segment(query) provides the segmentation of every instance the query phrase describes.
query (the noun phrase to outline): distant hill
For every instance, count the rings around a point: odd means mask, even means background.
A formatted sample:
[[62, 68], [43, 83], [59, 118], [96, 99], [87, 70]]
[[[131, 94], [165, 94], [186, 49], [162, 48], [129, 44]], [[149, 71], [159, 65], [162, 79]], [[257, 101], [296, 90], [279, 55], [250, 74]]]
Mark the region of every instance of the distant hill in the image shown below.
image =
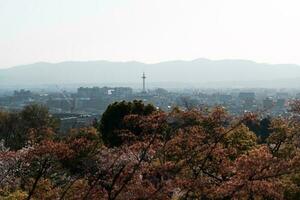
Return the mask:
[[0, 85], [4, 86], [13, 85], [31, 85], [54, 84], [108, 84], [112, 83], [117, 84], [133, 84], [140, 83], [142, 72], [146, 73], [148, 83], [156, 86], [160, 83], [174, 87], [182, 85], [191, 85], [197, 87], [291, 87], [296, 87], [300, 86], [300, 65], [284, 64], [273, 65], [244, 60], [219, 60], [215, 61], [206, 59], [198, 59], [191, 61], [175, 61], [163, 62], [155, 64], [147, 64], [136, 62], [119, 62], [97, 61], [75, 62], [47, 63], [42, 62], [28, 65], [18, 66], [0, 70]]

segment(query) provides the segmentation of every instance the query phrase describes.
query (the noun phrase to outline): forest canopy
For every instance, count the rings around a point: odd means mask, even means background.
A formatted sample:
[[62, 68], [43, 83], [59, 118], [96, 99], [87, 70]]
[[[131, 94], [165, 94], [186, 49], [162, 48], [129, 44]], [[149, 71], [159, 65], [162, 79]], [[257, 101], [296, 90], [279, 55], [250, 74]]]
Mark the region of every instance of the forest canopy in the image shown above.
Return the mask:
[[294, 117], [263, 118], [256, 113], [246, 113], [242, 116], [232, 116], [220, 107], [204, 110], [193, 109], [189, 110], [175, 109], [168, 113], [157, 109], [151, 105], [144, 105], [141, 101], [123, 102], [112, 103], [104, 113], [102, 117], [94, 126], [70, 130], [67, 135], [61, 135], [58, 130], [58, 121], [54, 119], [45, 107], [37, 105], [26, 106], [21, 112], [0, 112], [0, 199], [65, 199], [69, 200], [94, 199], [112, 200], [123, 199], [168, 199], [172, 200], [197, 199], [299, 199], [300, 191], [300, 132], [299, 109], [293, 109]]

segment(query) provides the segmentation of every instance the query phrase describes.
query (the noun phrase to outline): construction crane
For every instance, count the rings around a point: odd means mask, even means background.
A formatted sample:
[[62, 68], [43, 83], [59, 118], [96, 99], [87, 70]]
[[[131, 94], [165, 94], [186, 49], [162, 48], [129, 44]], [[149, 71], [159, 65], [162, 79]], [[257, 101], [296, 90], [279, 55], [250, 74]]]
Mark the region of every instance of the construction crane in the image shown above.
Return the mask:
[[69, 105], [70, 107], [70, 113], [73, 113], [75, 108], [75, 101], [71, 101], [70, 98], [72, 98], [66, 95], [68, 94], [65, 94], [65, 91], [58, 87], [60, 86], [56, 85], [57, 88]]

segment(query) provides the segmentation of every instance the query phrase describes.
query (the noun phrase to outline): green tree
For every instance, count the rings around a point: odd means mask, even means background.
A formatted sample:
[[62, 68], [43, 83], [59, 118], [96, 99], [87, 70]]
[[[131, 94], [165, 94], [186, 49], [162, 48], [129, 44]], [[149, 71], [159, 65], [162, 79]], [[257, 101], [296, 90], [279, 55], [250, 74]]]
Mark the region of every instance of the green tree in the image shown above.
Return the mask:
[[22, 111], [18, 112], [6, 113], [4, 112], [0, 113], [0, 139], [4, 139], [6, 147], [13, 149], [20, 149], [28, 144], [29, 140], [34, 141], [39, 141], [48, 137], [57, 129], [59, 124], [57, 120], [52, 117], [46, 107], [42, 105], [32, 104], [34, 105], [29, 105], [25, 107]]
[[116, 102], [112, 104], [109, 105], [106, 110], [103, 114], [98, 128], [100, 132], [102, 135], [104, 143], [108, 145], [109, 146], [118, 146], [122, 144], [122, 141], [120, 136], [118, 130], [122, 129], [123, 125], [123, 118], [127, 115], [133, 114], [138, 115], [148, 115], [152, 113], [156, 110], [154, 106], [150, 104], [146, 105], [145, 105], [140, 101], [135, 100], [132, 102], [128, 102], [124, 101], [120, 102]]
[[271, 117], [267, 117], [262, 119], [251, 120], [245, 121], [245, 125], [250, 129], [250, 131], [254, 132], [259, 138], [261, 143], [265, 143], [267, 138], [268, 138], [271, 133], [270, 127], [271, 125]]
[[249, 128], [242, 124], [241, 126], [230, 132], [225, 136], [225, 144], [227, 148], [234, 148], [236, 151], [237, 155], [239, 155], [247, 152], [253, 148], [257, 145], [257, 138], [255, 134], [249, 130]]

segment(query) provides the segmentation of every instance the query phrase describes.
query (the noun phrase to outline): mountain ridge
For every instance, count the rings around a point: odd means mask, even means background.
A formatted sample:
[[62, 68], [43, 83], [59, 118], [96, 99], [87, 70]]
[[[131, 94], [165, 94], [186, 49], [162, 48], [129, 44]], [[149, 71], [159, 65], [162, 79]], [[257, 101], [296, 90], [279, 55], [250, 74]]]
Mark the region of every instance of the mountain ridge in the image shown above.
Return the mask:
[[108, 83], [141, 82], [141, 73], [145, 72], [147, 77], [147, 82], [172, 82], [198, 84], [209, 84], [215, 82], [233, 82], [257, 82], [279, 80], [300, 79], [300, 66], [295, 64], [274, 64], [260, 63], [249, 60], [236, 60], [232, 59], [214, 60], [200, 58], [188, 61], [180, 60], [167, 61], [149, 64], [135, 61], [117, 62], [103, 60], [85, 61], [66, 61], [57, 63], [39, 62], [27, 65], [23, 65], [15, 66], [10, 68], [0, 69], [0, 84], [5, 85], [32, 84], [32, 85], [51, 84], [70, 84], [75, 83], [79, 84], [98, 83]]

